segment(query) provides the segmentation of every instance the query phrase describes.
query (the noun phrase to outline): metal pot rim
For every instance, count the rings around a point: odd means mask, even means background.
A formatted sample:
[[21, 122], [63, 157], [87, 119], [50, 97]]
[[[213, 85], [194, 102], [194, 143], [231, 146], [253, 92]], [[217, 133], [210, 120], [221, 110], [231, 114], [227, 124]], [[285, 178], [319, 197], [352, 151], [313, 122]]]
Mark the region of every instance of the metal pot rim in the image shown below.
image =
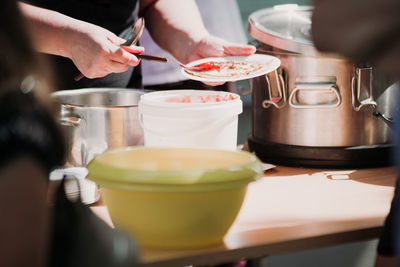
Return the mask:
[[[62, 105], [71, 107], [92, 108], [116, 108], [137, 107], [141, 95], [149, 91], [139, 89], [117, 88], [81, 88], [83, 89], [67, 90], [57, 91], [51, 94], [52, 98], [56, 100]], [[121, 96], [117, 95], [121, 94]], [[129, 95], [130, 97], [126, 97]]]
[[266, 44], [285, 50], [298, 53], [310, 54], [314, 55], [317, 51], [313, 45], [312, 41], [304, 38], [297, 38], [290, 33], [286, 36], [283, 34], [262, 24], [262, 20], [269, 17], [272, 21], [274, 17], [277, 17], [276, 21], [286, 15], [290, 17], [295, 15], [300, 12], [312, 12], [312, 6], [299, 6], [296, 4], [290, 4], [288, 5], [276, 5], [270, 8], [262, 9], [254, 12], [249, 16], [248, 23], [248, 28], [249, 34], [258, 40]]

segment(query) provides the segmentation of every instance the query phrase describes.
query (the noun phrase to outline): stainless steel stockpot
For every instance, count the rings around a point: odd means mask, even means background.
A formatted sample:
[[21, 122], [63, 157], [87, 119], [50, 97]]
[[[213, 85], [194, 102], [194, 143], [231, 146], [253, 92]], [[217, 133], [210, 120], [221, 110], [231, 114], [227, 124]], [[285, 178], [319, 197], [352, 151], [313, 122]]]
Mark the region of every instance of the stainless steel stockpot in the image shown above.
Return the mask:
[[86, 166], [93, 157], [109, 149], [137, 145], [143, 145], [143, 130], [138, 120], [138, 104], [140, 97], [144, 92], [144, 90], [116, 88], [85, 88], [87, 89], [67, 90], [54, 92], [52, 96], [60, 105], [60, 109], [59, 120], [65, 133], [69, 150], [68, 157], [66, 165], [77, 166]]
[[[310, 34], [312, 6], [281, 5], [254, 12], [249, 18], [249, 32], [256, 40], [258, 52], [277, 56], [281, 61], [281, 66], [277, 71], [249, 80], [253, 95], [252, 132], [250, 143], [254, 146], [260, 145], [256, 150], [269, 149], [274, 150], [278, 145], [280, 150], [287, 148], [287, 157], [299, 158], [311, 156], [313, 163], [331, 159], [332, 152], [354, 148], [360, 153], [366, 152], [363, 148], [370, 149], [381, 145], [386, 147], [392, 143], [392, 133], [389, 126], [398, 98], [398, 86], [375, 71], [372, 66], [357, 66], [337, 55], [323, 54], [316, 50], [312, 43]], [[268, 159], [275, 156], [272, 151]], [[339, 152], [337, 160], [342, 160]], [[325, 149], [326, 153], [321, 153]]]

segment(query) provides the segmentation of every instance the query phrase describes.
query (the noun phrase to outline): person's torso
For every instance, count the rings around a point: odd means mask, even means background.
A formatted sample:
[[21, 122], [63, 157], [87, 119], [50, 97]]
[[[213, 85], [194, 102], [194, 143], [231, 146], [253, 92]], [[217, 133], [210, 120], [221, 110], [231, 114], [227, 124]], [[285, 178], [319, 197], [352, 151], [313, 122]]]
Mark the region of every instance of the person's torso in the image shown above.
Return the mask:
[[121, 33], [127, 27], [131, 26], [137, 16], [138, 8], [137, 1], [133, 0], [26, 0], [31, 4], [56, 11], [79, 20], [89, 22], [107, 29], [117, 34]]

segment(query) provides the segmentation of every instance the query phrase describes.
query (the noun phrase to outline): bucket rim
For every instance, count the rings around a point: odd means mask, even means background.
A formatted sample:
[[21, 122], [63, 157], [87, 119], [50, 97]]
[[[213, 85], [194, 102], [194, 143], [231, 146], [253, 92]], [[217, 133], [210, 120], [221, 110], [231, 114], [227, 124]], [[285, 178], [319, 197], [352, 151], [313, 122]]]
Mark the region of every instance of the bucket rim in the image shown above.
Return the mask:
[[[140, 97], [138, 108], [139, 116], [146, 116], [147, 115], [161, 117], [176, 117], [183, 118], [198, 117], [199, 113], [204, 118], [237, 115], [243, 112], [243, 103], [238, 94], [227, 92], [203, 90], [165, 90], [167, 91], [153, 92], [145, 94]], [[201, 103], [182, 103], [148, 100], [153, 97], [160, 98], [178, 96], [186, 95], [184, 94], [206, 95], [213, 94], [211, 95], [230, 94], [236, 97], [232, 100], [229, 100], [217, 102]]]
[[[154, 92], [150, 92], [142, 95], [140, 97], [139, 103], [142, 103], [142, 105], [154, 106], [173, 107], [178, 107], [176, 106], [185, 107], [193, 107], [216, 106], [220, 106], [237, 102], [241, 102], [240, 95], [232, 92], [220, 91], [204, 90], [186, 89], [181, 90], [167, 90]], [[168, 97], [177, 96], [187, 96], [185, 95], [191, 96], [214, 95], [229, 95], [233, 96], [233, 99], [220, 101], [216, 102], [197, 102], [193, 103], [179, 102], [170, 102], [160, 100]]]

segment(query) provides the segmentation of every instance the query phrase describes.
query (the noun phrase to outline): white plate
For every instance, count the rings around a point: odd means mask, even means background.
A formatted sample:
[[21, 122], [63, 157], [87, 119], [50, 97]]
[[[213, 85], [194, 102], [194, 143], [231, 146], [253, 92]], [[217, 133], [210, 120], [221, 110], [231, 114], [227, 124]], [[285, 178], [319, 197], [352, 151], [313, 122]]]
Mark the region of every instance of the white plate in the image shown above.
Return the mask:
[[262, 75], [266, 74], [275, 70], [279, 67], [281, 63], [279, 58], [273, 56], [262, 54], [255, 54], [248, 56], [229, 56], [225, 57], [205, 58], [191, 62], [186, 65], [191, 66], [195, 66], [195, 65], [207, 62], [215, 62], [238, 61], [243, 61], [256, 62], [261, 64], [264, 66], [258, 70], [247, 75], [241, 75], [225, 77], [200, 77], [187, 72], [182, 68], [181, 70], [184, 76], [190, 79], [205, 82], [222, 82], [235, 81], [253, 78]]

